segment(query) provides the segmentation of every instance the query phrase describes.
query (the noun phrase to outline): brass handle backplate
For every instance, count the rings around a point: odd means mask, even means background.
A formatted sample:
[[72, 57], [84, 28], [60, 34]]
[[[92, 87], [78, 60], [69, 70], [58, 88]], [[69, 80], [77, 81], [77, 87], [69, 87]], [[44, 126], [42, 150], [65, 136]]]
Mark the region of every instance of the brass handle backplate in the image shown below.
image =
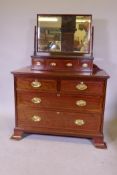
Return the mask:
[[76, 103], [76, 105], [82, 107], [87, 105], [86, 101], [84, 100], [77, 100]]
[[35, 98], [31, 98], [33, 99], [31, 100], [34, 104], [38, 104], [41, 103], [41, 99], [37, 97], [33, 97]]
[[41, 121], [41, 117], [37, 115], [35, 115], [32, 117], [32, 121], [36, 122], [40, 122]]
[[36, 80], [32, 82], [31, 85], [33, 88], [37, 88], [41, 87], [41, 82], [40, 82]]
[[80, 90], [83, 91], [81, 90], [86, 90], [87, 89], [87, 85], [85, 84], [83, 83], [85, 82], [80, 82], [80, 83], [76, 85], [76, 89]]
[[81, 119], [76, 119], [74, 122], [76, 125], [81, 126], [85, 124], [85, 121]]

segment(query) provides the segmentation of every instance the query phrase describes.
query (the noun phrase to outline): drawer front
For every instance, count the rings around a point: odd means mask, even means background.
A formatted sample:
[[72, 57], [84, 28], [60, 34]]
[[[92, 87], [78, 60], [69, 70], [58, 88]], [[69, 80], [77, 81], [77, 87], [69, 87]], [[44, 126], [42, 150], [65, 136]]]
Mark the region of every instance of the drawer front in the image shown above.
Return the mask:
[[47, 70], [62, 70], [66, 71], [69, 70], [73, 70], [77, 69], [77, 68], [79, 64], [80, 63], [76, 60], [56, 60], [58, 59], [55, 60], [51, 59], [47, 59], [46, 63], [47, 67]]
[[91, 71], [93, 68], [93, 61], [92, 60], [84, 59], [80, 59], [79, 62], [79, 71], [83, 72], [84, 70], [84, 72], [87, 71]]
[[89, 94], [98, 95], [103, 95], [104, 89], [104, 82], [100, 81], [89, 81], [85, 80], [83, 81], [82, 79], [77, 81], [72, 80], [74, 81], [70, 80], [69, 81], [67, 80], [62, 80], [61, 83], [61, 92], [68, 93], [80, 93], [85, 94], [85, 93]]
[[29, 90], [44, 91], [49, 92], [51, 91], [56, 92], [57, 86], [57, 82], [53, 80], [44, 80], [37, 78], [29, 78], [21, 77], [17, 77], [16, 84], [17, 89], [25, 90]]
[[37, 69], [41, 70], [45, 69], [45, 65], [46, 65], [45, 59], [32, 59], [32, 69]]
[[29, 106], [41, 108], [51, 108], [58, 109], [75, 110], [83, 111], [85, 110], [89, 111], [89, 110], [93, 112], [101, 112], [102, 110], [102, 98], [99, 96], [93, 97], [95, 96], [83, 96], [81, 95], [77, 96], [61, 95], [57, 94], [53, 94], [49, 95], [50, 94], [45, 94], [45, 95], [41, 93], [26, 93], [18, 92], [17, 97], [17, 103], [19, 107], [24, 106]]
[[45, 128], [58, 129], [79, 131], [87, 131], [91, 132], [95, 131], [99, 131], [100, 127], [100, 123], [101, 119], [100, 120], [100, 115], [94, 114], [87, 114], [75, 113], [71, 113], [59, 111], [46, 111], [35, 109], [30, 109], [30, 111], [27, 107], [27, 109], [21, 108], [23, 109], [18, 110], [18, 126], [21, 127], [36, 129], [37, 128], [42, 128], [47, 129]]

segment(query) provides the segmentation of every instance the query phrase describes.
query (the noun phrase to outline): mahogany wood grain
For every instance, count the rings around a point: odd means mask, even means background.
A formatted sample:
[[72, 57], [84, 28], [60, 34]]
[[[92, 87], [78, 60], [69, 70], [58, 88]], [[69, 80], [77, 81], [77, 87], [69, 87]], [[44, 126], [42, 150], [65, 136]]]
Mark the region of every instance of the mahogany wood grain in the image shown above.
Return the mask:
[[[18, 122], [18, 126], [21, 128], [27, 127], [31, 129], [32, 131], [37, 128], [39, 131], [40, 127], [42, 129], [48, 128], [61, 129], [65, 130], [67, 129], [72, 131], [73, 132], [87, 132], [94, 133], [99, 132], [100, 128], [100, 115], [98, 114], [93, 114], [87, 113], [87, 114], [75, 112], [70, 112], [46, 110], [40, 110], [37, 108], [35, 109], [33, 108], [29, 110], [28, 107], [26, 108], [21, 108], [18, 112], [19, 119]], [[79, 119], [84, 121], [84, 124], [80, 126], [80, 125], [75, 124], [75, 121]], [[33, 117], [34, 115], [40, 117], [40, 121], [33, 121]]]
[[[106, 72], [100, 69], [95, 65], [92, 72], [63, 71], [40, 71], [32, 70], [30, 66], [13, 72], [14, 76], [15, 105], [15, 124], [14, 133], [11, 138], [18, 140], [23, 138], [24, 133], [32, 133], [49, 134], [56, 135], [73, 136], [78, 137], [91, 138], [95, 146], [99, 148], [106, 148], [106, 145], [104, 141], [103, 131], [104, 117], [105, 100], [106, 94], [106, 88], [107, 80], [109, 77]], [[80, 91], [76, 89], [76, 85], [82, 82], [87, 85], [87, 89]], [[37, 89], [31, 86], [32, 81], [39, 81], [42, 85]], [[87, 104], [84, 106], [79, 106], [75, 104], [79, 100], [84, 100]], [[40, 103], [38, 104], [33, 103], [32, 100], [35, 96], [41, 99]], [[39, 122], [35, 122], [32, 118], [34, 116], [40, 116]], [[82, 120], [77, 125], [78, 120]]]
[[[74, 71], [72, 72], [77, 71], [84, 72], [88, 71], [86, 72], [91, 72], [93, 68], [93, 58], [85, 59], [86, 58], [79, 59], [77, 56], [74, 60], [72, 57], [53, 57], [55, 58], [51, 57], [50, 58], [44, 57], [32, 57], [32, 69], [35, 70], [48, 70], [59, 71], [57, 70], [62, 71]], [[85, 67], [82, 65], [84, 64], [88, 65]]]
[[[95, 81], [89, 80], [91, 81], [87, 80], [89, 81], [85, 80], [83, 81], [83, 79], [79, 79], [77, 80], [62, 80], [61, 83], [61, 92], [68, 93], [82, 94], [86, 94], [91, 95], [89, 94], [94, 95], [103, 95], [104, 89], [104, 81]], [[82, 83], [82, 81], [87, 87], [87, 88], [83, 90], [78, 89], [77, 86], [78, 85]]]
[[[69, 109], [73, 110], [82, 111], [87, 112], [85, 111], [96, 112], [102, 112], [102, 103], [103, 99], [99, 96], [95, 96], [97, 97], [95, 99], [94, 96], [89, 96], [77, 95], [75, 96], [55, 94], [53, 93], [49, 94], [30, 92], [24, 92], [18, 91], [17, 94], [17, 101], [18, 107], [27, 106], [31, 107], [46, 108], [52, 108], [68, 110]], [[75, 103], [78, 101], [79, 101], [82, 100], [86, 101], [86, 106], [79, 106]], [[40, 99], [41, 101], [40, 103], [36, 103], [38, 104], [32, 102], [32, 99], [35, 98], [35, 97]]]
[[[16, 82], [16, 86], [17, 90], [34, 90], [36, 92], [57, 92], [57, 82], [54, 80], [46, 80], [42, 79], [44, 80], [37, 78], [39, 77], [35, 78], [29, 78], [25, 77], [27, 78], [22, 77], [18, 77]], [[32, 83], [36, 81], [39, 82], [41, 85], [38, 87], [34, 87], [33, 88]]]

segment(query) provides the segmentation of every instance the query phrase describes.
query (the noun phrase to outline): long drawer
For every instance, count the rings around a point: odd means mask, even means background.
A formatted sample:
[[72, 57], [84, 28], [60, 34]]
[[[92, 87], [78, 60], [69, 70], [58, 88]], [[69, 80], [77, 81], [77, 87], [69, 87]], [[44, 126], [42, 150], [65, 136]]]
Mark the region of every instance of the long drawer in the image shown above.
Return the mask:
[[102, 102], [103, 98], [100, 96], [95, 96], [97, 97], [92, 96], [74, 95], [75, 96], [67, 95], [54, 94], [36, 93], [32, 92], [32, 93], [29, 91], [24, 93], [20, 91], [18, 91], [17, 94], [17, 101], [18, 107], [27, 106], [31, 107], [46, 108], [44, 109], [49, 108], [59, 109], [70, 110], [87, 111], [98, 112], [102, 112]]
[[[19, 128], [25, 127], [25, 129], [35, 130], [35, 128], [38, 132], [39, 129], [46, 130], [46, 128], [57, 129], [73, 131], [84, 131], [90, 133], [90, 132], [99, 131], [100, 129], [100, 122], [101, 118], [100, 115], [96, 114], [92, 114], [88, 113], [87, 114], [81, 113], [71, 113], [60, 111], [40, 110], [36, 109], [20, 108], [22, 109], [18, 110], [18, 127], [21, 127]], [[38, 127], [38, 130], [37, 129]]]

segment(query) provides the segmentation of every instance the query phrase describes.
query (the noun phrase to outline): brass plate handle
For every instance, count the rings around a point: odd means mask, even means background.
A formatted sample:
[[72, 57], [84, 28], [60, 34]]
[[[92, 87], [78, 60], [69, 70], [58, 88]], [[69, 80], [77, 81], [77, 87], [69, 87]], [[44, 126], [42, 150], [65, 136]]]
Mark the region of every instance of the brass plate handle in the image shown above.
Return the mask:
[[32, 117], [32, 121], [36, 122], [40, 122], [41, 121], [41, 117], [37, 115], [35, 115]]
[[87, 105], [86, 101], [84, 100], [78, 100], [77, 102], [76, 100], [76, 105], [82, 107]]
[[85, 121], [81, 119], [76, 119], [74, 122], [76, 125], [81, 126], [85, 124]]
[[74, 65], [71, 63], [67, 63], [66, 66], [68, 67], [72, 67]]
[[77, 89], [82, 91], [87, 89], [87, 85], [85, 84], [83, 83], [85, 82], [80, 82], [80, 83], [76, 85], [76, 89]]
[[31, 98], [33, 99], [31, 100], [34, 104], [38, 104], [41, 103], [41, 99], [37, 97], [33, 97], [35, 98]]
[[51, 62], [50, 65], [50, 66], [55, 67], [56, 65], [56, 63], [55, 62]]
[[83, 68], [87, 68], [88, 66], [88, 64], [87, 63], [83, 63], [82, 66]]
[[31, 85], [33, 88], [37, 88], [41, 87], [41, 82], [40, 82], [36, 80], [32, 82]]

